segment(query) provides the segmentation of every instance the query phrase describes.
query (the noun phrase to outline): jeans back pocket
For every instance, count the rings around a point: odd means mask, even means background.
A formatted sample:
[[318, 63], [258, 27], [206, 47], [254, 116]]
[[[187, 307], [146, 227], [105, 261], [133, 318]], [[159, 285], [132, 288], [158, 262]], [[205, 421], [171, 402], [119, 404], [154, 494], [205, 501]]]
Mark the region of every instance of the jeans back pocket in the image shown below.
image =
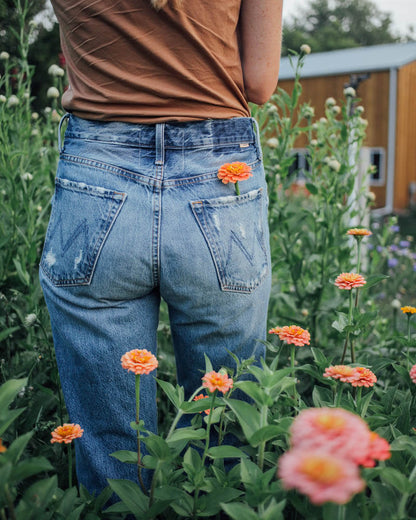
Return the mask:
[[250, 293], [260, 284], [269, 272], [269, 257], [264, 230], [264, 210], [263, 191], [261, 188], [238, 196], [228, 196], [212, 199], [199, 200], [191, 202], [192, 210], [207, 243], [215, 266], [220, 286], [223, 291], [229, 291]]
[[51, 214], [46, 236], [40, 265], [47, 277], [57, 286], [72, 285], [86, 285], [90, 284], [101, 251], [107, 237], [124, 202], [126, 194], [65, 179], [56, 178], [56, 182]]

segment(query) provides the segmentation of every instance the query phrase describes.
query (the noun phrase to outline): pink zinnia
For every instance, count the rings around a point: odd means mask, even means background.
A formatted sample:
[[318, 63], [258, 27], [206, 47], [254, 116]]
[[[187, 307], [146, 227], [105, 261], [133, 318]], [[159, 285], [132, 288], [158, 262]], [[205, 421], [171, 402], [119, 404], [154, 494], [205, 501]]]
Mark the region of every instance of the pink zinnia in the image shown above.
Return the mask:
[[349, 382], [355, 387], [372, 387], [377, 382], [377, 378], [374, 373], [370, 370], [366, 368], [362, 367], [354, 367], [354, 371], [353, 380]]
[[336, 279], [334, 283], [338, 288], [348, 290], [364, 286], [366, 282], [362, 275], [354, 273], [341, 273]]
[[353, 495], [362, 491], [365, 487], [365, 483], [360, 477], [358, 466], [354, 462], [324, 450], [314, 450], [298, 448], [288, 451], [278, 461], [278, 476], [282, 481], [283, 487], [287, 489], [295, 489], [306, 495], [313, 504], [320, 505], [327, 502], [333, 502], [339, 504], [345, 504], [351, 499]]
[[337, 365], [326, 368], [323, 377], [330, 377], [333, 379], [337, 379], [343, 382], [348, 383], [355, 387], [359, 387], [363, 386], [367, 387], [374, 386], [374, 383], [378, 380], [374, 373], [370, 370], [366, 368], [362, 367], [352, 367], [345, 365]]
[[296, 325], [290, 325], [292, 326], [277, 327], [270, 329], [269, 332], [271, 334], [277, 334], [281, 340], [289, 344], [293, 344], [297, 346], [302, 346], [309, 345], [310, 341], [310, 333], [306, 330]]
[[377, 460], [388, 460], [391, 456], [390, 447], [389, 443], [385, 439], [381, 437], [375, 432], [370, 432], [370, 443], [369, 447], [368, 452], [365, 458], [360, 461], [359, 460], [359, 464], [365, 467], [374, 467]]
[[156, 358], [152, 353], [145, 349], [135, 349], [126, 353], [121, 357], [122, 367], [127, 370], [132, 372], [136, 375], [148, 374], [157, 368], [158, 362]]
[[324, 449], [328, 452], [353, 461], [356, 463], [367, 456], [370, 443], [370, 431], [365, 421], [356, 414], [340, 408], [313, 408], [302, 410], [294, 420], [290, 429], [291, 433], [291, 443], [292, 447], [307, 450]]
[[203, 387], [207, 388], [209, 392], [213, 393], [216, 389], [224, 394], [233, 387], [233, 381], [231, 377], [230, 379], [226, 373], [222, 373], [211, 371], [203, 376], [202, 380], [203, 382]]
[[329, 378], [336, 379], [341, 381], [350, 383], [354, 375], [354, 368], [347, 365], [337, 365], [331, 366], [326, 368], [323, 376]]
[[416, 384], [416, 363], [415, 366], [414, 364], [410, 370], [409, 374], [412, 381], [412, 382]]

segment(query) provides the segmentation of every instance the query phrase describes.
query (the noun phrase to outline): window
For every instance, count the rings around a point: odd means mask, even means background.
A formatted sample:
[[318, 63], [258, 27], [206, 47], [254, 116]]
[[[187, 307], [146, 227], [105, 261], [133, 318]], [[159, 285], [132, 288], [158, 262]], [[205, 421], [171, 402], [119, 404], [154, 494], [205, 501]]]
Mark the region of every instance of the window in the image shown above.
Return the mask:
[[310, 167], [309, 154], [306, 149], [293, 149], [292, 154], [295, 158], [293, 162], [289, 168], [289, 177], [293, 179], [294, 181], [305, 180], [305, 172], [310, 172]]
[[384, 148], [377, 148], [369, 148], [369, 157], [370, 165], [375, 166], [375, 171], [370, 177], [370, 185], [375, 186], [379, 186], [384, 185], [385, 181], [385, 162], [386, 156]]

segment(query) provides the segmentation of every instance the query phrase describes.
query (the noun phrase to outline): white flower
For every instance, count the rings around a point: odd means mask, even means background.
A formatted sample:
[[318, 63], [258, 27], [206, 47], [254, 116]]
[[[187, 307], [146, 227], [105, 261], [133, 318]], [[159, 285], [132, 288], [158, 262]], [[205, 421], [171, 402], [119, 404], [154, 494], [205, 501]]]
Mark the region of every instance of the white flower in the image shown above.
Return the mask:
[[45, 107], [44, 109], [44, 113], [47, 114], [51, 113], [52, 109], [52, 108], [48, 106], [49, 107]]
[[30, 94], [29, 92], [25, 92], [23, 95], [24, 100], [25, 99], [29, 99], [30, 98]]
[[36, 121], [37, 120], [39, 119], [39, 114], [37, 112], [33, 112], [31, 115], [32, 120]]
[[48, 72], [48, 74], [54, 77], [63, 77], [65, 73], [64, 69], [55, 64], [53, 64], [49, 67]]
[[308, 55], [311, 53], [311, 47], [307, 44], [302, 44], [300, 48], [301, 53]]
[[363, 113], [365, 109], [364, 108], [364, 107], [360, 105], [356, 107], [356, 111], [358, 115], [359, 113], [359, 115]]
[[31, 135], [34, 136], [40, 135], [39, 134], [39, 129], [35, 128], [33, 128], [31, 132]]
[[360, 117], [359, 120], [360, 123], [365, 127], [369, 126], [368, 125], [368, 121], [367, 120]]
[[325, 104], [328, 108], [333, 107], [335, 104], [336, 106], [336, 100], [332, 97], [330, 97], [326, 99]]
[[19, 104], [19, 99], [16, 95], [12, 95], [8, 98], [7, 102], [7, 106], [9, 107], [13, 107]]
[[33, 179], [33, 175], [31, 173], [27, 172], [26, 172], [21, 176], [23, 180], [28, 181], [34, 180]]
[[4, 103], [3, 104], [7, 101], [7, 99], [4, 95], [0, 95], [0, 103]]
[[58, 89], [57, 88], [52, 86], [51, 88], [50, 86], [47, 92], [47, 98], [51, 98], [54, 99], [59, 98], [60, 94]]
[[270, 115], [274, 114], [278, 112], [277, 106], [273, 104], [270, 104], [267, 109], [267, 113]]
[[317, 146], [318, 144], [318, 140], [314, 139], [311, 139], [310, 144], [312, 146]]
[[367, 191], [367, 196], [368, 200], [373, 201], [373, 203], [376, 199], [376, 194], [374, 192], [370, 191], [368, 193]]
[[356, 97], [356, 90], [352, 87], [348, 87], [344, 89], [344, 95], [347, 97]]
[[42, 212], [42, 208], [43, 209], [41, 205], [38, 205], [36, 208], [36, 209], [39, 213]]
[[269, 138], [266, 142], [266, 145], [270, 148], [274, 149], [278, 147], [279, 143], [278, 139], [275, 137], [271, 137], [273, 138]]
[[391, 306], [395, 309], [400, 309], [401, 307], [401, 302], [397, 299], [393, 299], [391, 303]]
[[328, 166], [333, 170], [336, 172], [339, 172], [341, 167], [341, 164], [336, 159], [332, 158], [327, 161], [326, 161]]
[[0, 54], [0, 60], [5, 61], [7, 61], [10, 57], [9, 53], [5, 51], [2, 51]]
[[311, 118], [315, 116], [315, 112], [314, 108], [310, 106], [305, 106], [303, 110], [303, 114], [305, 118]]
[[26, 327], [30, 327], [33, 326], [37, 319], [37, 315], [34, 313], [29, 313], [24, 319], [24, 324]]
[[319, 121], [321, 124], [325, 124], [327, 123], [327, 119], [325, 117], [321, 117]]
[[341, 108], [338, 106], [336, 105], [332, 107], [331, 110], [334, 115], [338, 115], [341, 111]]

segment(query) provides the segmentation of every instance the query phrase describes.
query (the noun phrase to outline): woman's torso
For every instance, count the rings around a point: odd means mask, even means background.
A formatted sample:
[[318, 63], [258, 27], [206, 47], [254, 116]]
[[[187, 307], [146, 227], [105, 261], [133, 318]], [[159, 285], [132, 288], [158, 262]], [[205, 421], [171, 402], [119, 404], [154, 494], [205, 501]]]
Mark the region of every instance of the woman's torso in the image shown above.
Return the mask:
[[168, 121], [186, 121], [250, 116], [244, 89], [242, 71], [238, 47], [237, 28], [241, 0], [184, 0], [182, 9], [178, 10], [168, 7], [160, 11], [153, 10], [148, 0], [51, 0], [60, 25], [62, 47], [66, 60], [70, 87], [63, 95], [62, 102], [65, 109], [82, 118], [145, 123]]

